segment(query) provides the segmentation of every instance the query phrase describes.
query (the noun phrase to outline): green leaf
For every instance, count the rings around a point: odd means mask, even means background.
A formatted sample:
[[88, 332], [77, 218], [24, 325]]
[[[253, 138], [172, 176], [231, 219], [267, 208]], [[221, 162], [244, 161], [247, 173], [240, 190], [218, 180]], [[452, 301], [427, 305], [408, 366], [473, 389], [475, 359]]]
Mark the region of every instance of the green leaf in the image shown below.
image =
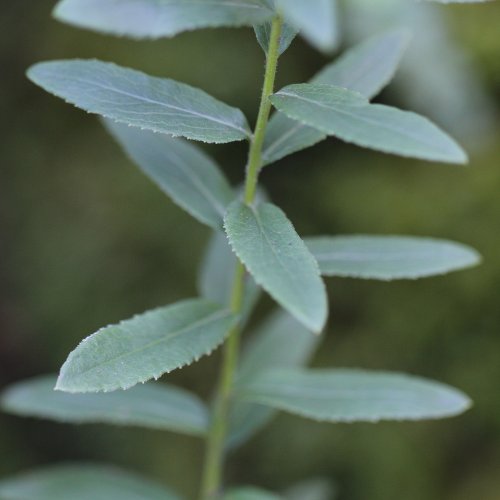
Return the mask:
[[236, 393], [236, 397], [319, 421], [336, 422], [377, 422], [381, 420], [414, 420], [443, 418], [457, 415], [467, 410], [471, 404], [470, 400], [461, 392], [443, 384], [408, 375], [345, 369], [337, 370], [309, 370], [267, 371], [249, 383], [241, 386]]
[[296, 28], [306, 40], [321, 51], [330, 52], [335, 49], [339, 42], [338, 9], [337, 0], [309, 0], [305, 3], [304, 0], [275, 0], [276, 7], [282, 11], [284, 16], [288, 23]]
[[107, 466], [85, 465], [65, 465], [48, 467], [10, 479], [0, 481], [0, 498], [7, 500], [146, 500], [179, 500], [178, 496], [162, 486], [131, 473]]
[[194, 145], [182, 140], [131, 127], [106, 120], [105, 125], [127, 154], [151, 180], [155, 183], [180, 206], [201, 222], [217, 229], [221, 229], [223, 217], [227, 206], [235, 198], [235, 194], [226, 179], [213, 160]]
[[208, 412], [205, 406], [197, 397], [186, 391], [169, 385], [152, 383], [135, 387], [126, 391], [119, 391], [103, 394], [69, 394], [54, 390], [56, 376], [43, 376], [26, 381], [16, 383], [3, 392], [1, 399], [1, 406], [4, 411], [20, 416], [44, 418], [60, 422], [80, 424], [87, 423], [103, 423], [117, 425], [136, 426], [155, 429], [168, 430], [191, 435], [204, 435], [208, 427]]
[[481, 3], [490, 2], [493, 0], [425, 0], [428, 1], [445, 4], [462, 3]]
[[196, 361], [201, 357], [209, 354], [222, 343], [232, 327], [236, 324], [237, 318], [228, 310], [202, 299], [194, 299], [180, 302], [176, 304], [152, 310], [115, 325], [108, 326], [87, 338], [71, 353], [61, 369], [55, 389], [67, 392], [85, 392], [112, 391], [118, 389], [127, 389], [139, 383], [155, 378]]
[[330, 480], [320, 478], [318, 479], [313, 479], [302, 482], [293, 486], [285, 492], [284, 497], [287, 500], [334, 500], [336, 497], [336, 489]]
[[306, 244], [318, 262], [322, 274], [326, 276], [334, 276], [381, 280], [414, 279], [443, 274], [477, 265], [481, 259], [480, 255], [470, 247], [450, 241], [427, 238], [396, 236], [358, 236], [315, 237], [306, 239]]
[[466, 155], [458, 144], [429, 120], [417, 114], [378, 104], [370, 104], [368, 100], [360, 94], [340, 87], [324, 84], [298, 84], [285, 87], [270, 98], [276, 108], [291, 118], [346, 141], [360, 146], [398, 155], [432, 161], [463, 164], [467, 161]]
[[273, 12], [260, 0], [191, 0], [114, 0], [61, 0], [55, 9], [54, 16], [59, 20], [80, 27], [118, 36], [126, 36], [139, 39], [144, 38], [156, 39], [163, 37], [171, 37], [182, 32], [205, 28], [250, 26], [264, 22], [273, 16]]
[[[327, 66], [311, 80], [315, 83], [322, 83], [335, 85], [359, 92], [369, 99], [375, 96], [391, 80], [395, 73], [408, 41], [408, 37], [406, 32], [399, 30], [385, 33], [367, 40], [355, 46], [331, 64]], [[281, 113], [276, 113], [270, 120], [266, 133], [263, 155], [264, 164], [272, 163], [286, 156], [316, 144], [328, 137], [323, 132], [291, 119]]]
[[[229, 305], [232, 291], [235, 271], [238, 260], [229, 245], [226, 235], [221, 232], [215, 232], [212, 236], [207, 247], [206, 252], [201, 265], [198, 282], [198, 289], [201, 296], [213, 302], [223, 305]], [[248, 319], [256, 304], [260, 296], [261, 290], [256, 284], [252, 277], [247, 274], [245, 277], [245, 284], [244, 301], [241, 322], [245, 323]]]
[[[258, 42], [266, 54], [267, 54], [269, 46], [271, 31], [272, 22], [268, 22], [254, 27], [255, 34]], [[284, 22], [282, 29], [281, 37], [280, 38], [279, 53], [280, 55], [286, 51], [296, 36], [297, 34], [297, 30]]]
[[280, 497], [272, 493], [253, 487], [243, 487], [230, 491], [225, 495], [223, 500], [280, 500]]
[[275, 205], [268, 203], [262, 203], [257, 206], [249, 207], [238, 200], [229, 206], [225, 219], [225, 228], [232, 248], [254, 278], [274, 299], [307, 327], [316, 332], [321, 331], [327, 319], [328, 307], [325, 287], [320, 277], [318, 265], [284, 213]]
[[152, 77], [138, 71], [95, 60], [68, 60], [40, 63], [33, 66], [28, 70], [28, 77], [35, 83], [47, 91], [88, 112], [98, 114], [118, 122], [149, 130], [211, 143], [224, 143], [246, 139], [250, 134], [246, 119], [240, 110], [229, 106], [215, 99], [201, 90], [173, 80]]
[[[305, 327], [284, 311], [278, 310], [254, 333], [244, 351], [237, 378], [240, 384], [251, 380], [264, 371], [275, 368], [291, 368], [302, 367], [308, 363], [321, 337], [312, 335]], [[275, 416], [275, 410], [265, 406], [238, 401], [232, 407], [230, 425], [229, 447], [233, 448], [242, 444], [268, 423]]]

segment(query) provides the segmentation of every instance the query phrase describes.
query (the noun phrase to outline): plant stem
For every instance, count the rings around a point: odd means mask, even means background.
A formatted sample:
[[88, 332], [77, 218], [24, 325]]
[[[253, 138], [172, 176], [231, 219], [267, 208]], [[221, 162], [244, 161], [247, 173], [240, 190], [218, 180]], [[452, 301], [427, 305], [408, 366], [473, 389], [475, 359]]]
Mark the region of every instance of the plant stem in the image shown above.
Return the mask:
[[[222, 478], [225, 442], [227, 432], [230, 401], [238, 360], [240, 342], [241, 326], [239, 325], [232, 330], [224, 347], [223, 363], [221, 369], [220, 378], [215, 400], [206, 448], [206, 454], [200, 496], [200, 500], [213, 500], [219, 495]], [[258, 181], [258, 177], [262, 164], [262, 149], [267, 125], [271, 108], [269, 97], [273, 93], [279, 55], [280, 39], [283, 21], [278, 15], [273, 21], [267, 55], [266, 66], [263, 88], [255, 131], [250, 146], [248, 164], [245, 183], [245, 190], [244, 199], [246, 204], [251, 205], [255, 197]], [[241, 313], [243, 304], [245, 277], [245, 269], [239, 260], [236, 266], [231, 296], [231, 310], [237, 314]]]

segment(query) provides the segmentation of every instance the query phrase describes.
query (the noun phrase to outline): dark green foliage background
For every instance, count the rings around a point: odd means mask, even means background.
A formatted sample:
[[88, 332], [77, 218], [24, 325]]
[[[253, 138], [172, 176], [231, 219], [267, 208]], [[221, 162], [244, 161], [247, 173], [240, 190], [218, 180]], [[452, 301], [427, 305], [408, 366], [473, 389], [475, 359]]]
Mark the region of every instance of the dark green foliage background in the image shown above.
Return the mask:
[[[311, 474], [335, 478], [345, 500], [495, 500], [500, 490], [500, 334], [500, 127], [485, 148], [472, 154], [472, 168], [428, 164], [371, 153], [332, 140], [265, 169], [261, 179], [276, 202], [283, 207], [302, 234], [368, 233], [425, 235], [455, 239], [475, 246], [486, 258], [483, 267], [440, 278], [390, 284], [330, 279], [332, 315], [328, 332], [314, 364], [401, 370], [436, 378], [464, 389], [476, 401], [473, 410], [455, 420], [412, 424], [350, 425], [329, 426], [283, 416], [230, 460], [229, 480], [252, 483], [277, 490]], [[57, 369], [76, 343], [99, 327], [154, 306], [194, 295], [197, 263], [209, 232], [170, 202], [129, 163], [93, 117], [89, 117], [40, 91], [23, 77], [25, 68], [39, 60], [75, 57], [96, 57], [191, 83], [244, 110], [253, 121], [262, 78], [263, 55], [250, 30], [220, 30], [186, 34], [170, 41], [138, 43], [99, 36], [60, 25], [49, 19], [51, 0], [3, 2], [0, 20], [0, 165], [0, 385]], [[66, 460], [108, 461], [144, 472], [189, 494], [196, 490], [203, 449], [195, 439], [150, 431], [115, 429], [99, 426], [76, 428], [0, 415], [0, 476], [43, 464]], [[500, 4], [448, 8], [454, 35], [469, 50], [488, 91], [500, 102]], [[299, 41], [282, 59], [278, 85], [306, 80], [327, 61]], [[172, 381], [208, 396], [216, 375], [216, 356], [169, 377]], [[242, 181], [246, 153], [244, 144], [208, 147], [234, 182]], [[389, 90], [381, 98], [396, 103], [400, 97]], [[273, 304], [265, 300], [258, 311], [261, 317]]]

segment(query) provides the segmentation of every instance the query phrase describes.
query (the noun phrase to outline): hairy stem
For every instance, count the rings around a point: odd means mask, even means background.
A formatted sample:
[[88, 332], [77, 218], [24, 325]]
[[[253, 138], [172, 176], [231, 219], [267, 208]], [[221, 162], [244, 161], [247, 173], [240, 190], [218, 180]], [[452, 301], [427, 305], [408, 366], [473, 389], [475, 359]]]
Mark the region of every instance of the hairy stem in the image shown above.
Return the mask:
[[[224, 348], [224, 354], [219, 383], [215, 400], [206, 448], [206, 454], [200, 496], [200, 500], [213, 500], [219, 495], [222, 479], [225, 442], [227, 433], [230, 401], [238, 360], [240, 341], [241, 327], [237, 326], [231, 331]], [[259, 111], [255, 131], [250, 146], [245, 185], [245, 203], [252, 204], [254, 200], [258, 182], [258, 177], [262, 164], [262, 149], [267, 125], [271, 108], [269, 97], [273, 92], [279, 54], [280, 37], [282, 28], [282, 20], [279, 16], [273, 20], [267, 56], [265, 75]], [[231, 297], [231, 308], [234, 313], [240, 314], [242, 310], [245, 280], [245, 269], [239, 261], [235, 271]]]

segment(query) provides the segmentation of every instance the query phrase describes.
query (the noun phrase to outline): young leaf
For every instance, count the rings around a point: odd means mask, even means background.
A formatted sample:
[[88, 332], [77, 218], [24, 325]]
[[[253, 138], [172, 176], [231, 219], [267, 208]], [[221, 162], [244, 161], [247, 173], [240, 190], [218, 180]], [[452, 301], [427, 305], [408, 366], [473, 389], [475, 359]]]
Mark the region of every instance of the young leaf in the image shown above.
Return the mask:
[[235, 396], [244, 400], [266, 405], [294, 414], [320, 421], [335, 422], [377, 422], [381, 420], [413, 420], [443, 418], [457, 415], [467, 410], [471, 404], [470, 400], [461, 392], [443, 384], [408, 375], [345, 369], [339, 370], [308, 370], [269, 371], [239, 388]]
[[[234, 253], [230, 247], [225, 234], [221, 232], [215, 232], [210, 239], [199, 273], [198, 289], [201, 296], [211, 301], [223, 305], [229, 305], [232, 291], [235, 270], [238, 261]], [[252, 277], [248, 275], [245, 278], [245, 285], [244, 302], [241, 321], [243, 323], [247, 320], [258, 300], [260, 296], [261, 290]]]
[[194, 145], [182, 140], [162, 135], [106, 120], [105, 125], [127, 154], [151, 180], [155, 183], [180, 206], [201, 222], [217, 229], [221, 229], [223, 217], [227, 205], [235, 199], [235, 194], [226, 179], [213, 160]]
[[142, 478], [130, 472], [126, 472], [109, 466], [85, 465], [64, 465], [49, 467], [9, 479], [0, 481], [0, 498], [7, 500], [127, 500], [179, 500], [179, 497], [164, 487], [153, 482]]
[[196, 361], [201, 357], [209, 354], [221, 344], [238, 319], [228, 310], [202, 299], [194, 299], [180, 302], [176, 304], [156, 309], [104, 328], [87, 338], [71, 353], [61, 369], [55, 389], [67, 392], [86, 392], [111, 391], [119, 389], [127, 389], [139, 383], [155, 378]]
[[[369, 99], [375, 96], [391, 80], [395, 73], [408, 41], [408, 37], [406, 32], [399, 30], [385, 33], [369, 39], [357, 45], [326, 67], [312, 79], [312, 82], [335, 85], [359, 92]], [[276, 113], [270, 120], [266, 133], [263, 155], [264, 164], [272, 163], [286, 156], [316, 144], [328, 137], [322, 132], [291, 119], [281, 113]]]
[[273, 12], [260, 0], [206, 0], [119, 0], [61, 0], [55, 9], [54, 16], [59, 20], [77, 26], [113, 35], [154, 39], [164, 37], [171, 37], [181, 32], [205, 28], [250, 26], [264, 22], [273, 16]]
[[103, 394], [71, 394], [55, 391], [56, 377], [44, 376], [14, 384], [2, 393], [1, 404], [3, 411], [21, 416], [44, 418], [66, 423], [103, 423], [117, 425], [135, 426], [172, 431], [192, 435], [204, 435], [208, 427], [208, 412], [205, 406], [197, 397], [186, 391], [169, 385], [152, 383], [135, 387], [126, 391], [119, 391]]
[[[291, 316], [282, 310], [278, 310], [267, 320], [252, 337], [244, 351], [237, 377], [240, 382], [248, 381], [254, 378], [264, 371], [279, 368], [295, 368], [302, 367], [308, 363], [321, 337], [311, 335], [309, 331]], [[265, 406], [238, 401], [232, 406], [230, 422], [230, 434], [227, 446], [233, 448], [240, 445], [251, 437], [271, 420], [275, 414], [275, 410]]]
[[334, 500], [336, 497], [336, 489], [330, 480], [318, 478], [320, 479], [311, 479], [297, 484], [288, 489], [284, 494], [284, 498], [287, 500]]
[[322, 274], [326, 276], [334, 276], [381, 280], [414, 279], [443, 274], [477, 265], [481, 259], [480, 255], [470, 247], [450, 241], [427, 238], [395, 236], [359, 236], [313, 237], [305, 240], [307, 246], [318, 262]]
[[[267, 54], [269, 46], [271, 30], [271, 22], [267, 22], [258, 26], [254, 26], [254, 29], [256, 36], [258, 42], [266, 54]], [[298, 31], [286, 23], [283, 25], [280, 40], [279, 53], [280, 55], [286, 51], [296, 36]]]
[[337, 0], [309, 0], [306, 2], [303, 0], [275, 0], [276, 7], [282, 11], [286, 20], [293, 26], [315, 47], [324, 52], [330, 52], [335, 49], [339, 41], [339, 29]]
[[95, 60], [69, 60], [39, 63], [28, 69], [28, 77], [35, 83], [47, 91], [88, 112], [98, 114], [118, 122], [149, 130], [211, 143], [224, 143], [246, 139], [250, 134], [246, 119], [240, 110], [229, 106], [217, 100], [201, 90], [172, 80], [148, 76], [142, 72]]
[[384, 105], [372, 104], [360, 94], [340, 87], [324, 84], [297, 84], [285, 87], [270, 98], [276, 108], [291, 118], [311, 126], [329, 135], [335, 136], [347, 142], [388, 153], [427, 160], [461, 164], [466, 163], [467, 156], [457, 143], [430, 121], [423, 117], [411, 112], [404, 111]]
[[328, 311], [326, 292], [316, 262], [284, 213], [272, 203], [262, 203], [251, 208], [238, 200], [229, 206], [225, 219], [225, 228], [232, 248], [254, 278], [271, 296], [295, 317], [314, 332], [320, 332], [326, 322]]
[[223, 500], [280, 500], [280, 497], [272, 493], [253, 487], [243, 487], [228, 492], [223, 498]]

